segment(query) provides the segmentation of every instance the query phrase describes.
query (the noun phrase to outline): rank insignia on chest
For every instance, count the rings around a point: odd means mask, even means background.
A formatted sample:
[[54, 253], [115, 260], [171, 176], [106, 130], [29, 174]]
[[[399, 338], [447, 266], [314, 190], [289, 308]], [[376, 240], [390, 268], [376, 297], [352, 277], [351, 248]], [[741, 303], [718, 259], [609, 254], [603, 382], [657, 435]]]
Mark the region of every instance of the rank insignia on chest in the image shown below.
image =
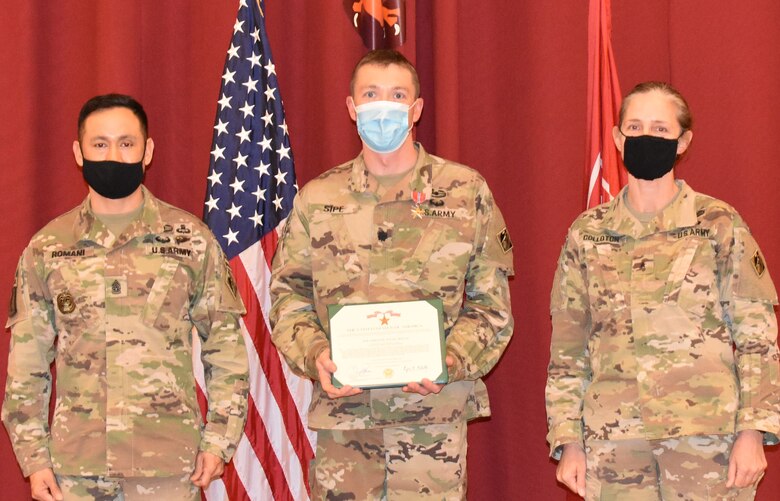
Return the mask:
[[76, 307], [74, 299], [72, 295], [67, 291], [57, 294], [57, 298], [56, 298], [58, 310], [63, 314], [68, 314], [73, 312]]
[[422, 219], [423, 215], [425, 215], [425, 209], [423, 208], [419, 205], [415, 205], [411, 210], [411, 213], [414, 218]]
[[766, 266], [763, 258], [758, 250], [756, 250], [751, 259], [751, 263], [755, 272], [760, 279], [766, 270]]
[[126, 297], [128, 290], [127, 282], [127, 278], [123, 276], [105, 276], [106, 289], [106, 293], [114, 298]]

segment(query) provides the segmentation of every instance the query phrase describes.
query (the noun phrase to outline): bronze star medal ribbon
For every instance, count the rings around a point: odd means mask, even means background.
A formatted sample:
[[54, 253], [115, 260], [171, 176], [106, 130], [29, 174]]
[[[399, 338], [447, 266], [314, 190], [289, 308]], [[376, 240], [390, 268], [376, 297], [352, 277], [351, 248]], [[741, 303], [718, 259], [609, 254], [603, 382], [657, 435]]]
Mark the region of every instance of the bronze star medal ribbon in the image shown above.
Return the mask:
[[424, 202], [428, 198], [424, 192], [416, 191], [412, 191], [411, 198], [415, 202], [415, 206], [411, 210], [412, 216], [421, 219], [424, 214], [424, 210], [420, 204]]

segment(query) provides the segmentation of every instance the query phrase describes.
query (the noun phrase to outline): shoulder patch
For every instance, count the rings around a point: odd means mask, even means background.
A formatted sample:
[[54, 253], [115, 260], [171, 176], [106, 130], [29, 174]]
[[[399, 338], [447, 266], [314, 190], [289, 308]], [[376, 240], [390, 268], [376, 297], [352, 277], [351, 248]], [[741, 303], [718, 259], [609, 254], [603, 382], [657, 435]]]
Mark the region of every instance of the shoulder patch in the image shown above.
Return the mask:
[[500, 247], [505, 254], [510, 251], [513, 247], [513, 245], [507, 229], [505, 226], [496, 236]]
[[739, 298], [770, 302], [777, 305], [777, 294], [770, 275], [770, 271], [765, 259], [753, 237], [745, 227], [735, 228], [735, 249], [736, 257], [735, 270], [732, 276], [733, 286], [733, 294]]
[[9, 306], [8, 315], [9, 319], [15, 317], [18, 311], [17, 304], [18, 280], [18, 273], [14, 277], [14, 282], [10, 298], [10, 302]]
[[234, 278], [230, 264], [226, 257], [224, 259], [225, 282], [232, 295], [235, 300], [237, 296], [237, 285]]
[[766, 269], [766, 266], [763, 258], [758, 248], [754, 253], [751, 258], [751, 263], [754, 270], [759, 278], [762, 277]]

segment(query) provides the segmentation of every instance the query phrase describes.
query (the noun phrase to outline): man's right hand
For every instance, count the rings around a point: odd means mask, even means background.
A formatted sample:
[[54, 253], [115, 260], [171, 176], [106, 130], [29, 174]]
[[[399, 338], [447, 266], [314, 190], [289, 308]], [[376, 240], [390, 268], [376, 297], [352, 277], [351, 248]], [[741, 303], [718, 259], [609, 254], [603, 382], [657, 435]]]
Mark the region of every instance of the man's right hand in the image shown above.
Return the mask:
[[29, 476], [32, 498], [41, 501], [61, 501], [64, 499], [61, 491], [58, 485], [54, 474], [51, 468], [47, 468], [33, 473]]
[[331, 384], [331, 376], [337, 369], [336, 365], [330, 358], [330, 350], [326, 349], [316, 358], [316, 365], [318, 372], [318, 378], [322, 388], [328, 395], [332, 399], [355, 395], [363, 392], [362, 389], [356, 388], [346, 385], [341, 388], [337, 388]]
[[577, 443], [569, 443], [564, 445], [563, 452], [556, 471], [556, 476], [557, 480], [565, 485], [571, 490], [580, 496], [584, 498], [585, 492], [586, 455], [581, 445]]

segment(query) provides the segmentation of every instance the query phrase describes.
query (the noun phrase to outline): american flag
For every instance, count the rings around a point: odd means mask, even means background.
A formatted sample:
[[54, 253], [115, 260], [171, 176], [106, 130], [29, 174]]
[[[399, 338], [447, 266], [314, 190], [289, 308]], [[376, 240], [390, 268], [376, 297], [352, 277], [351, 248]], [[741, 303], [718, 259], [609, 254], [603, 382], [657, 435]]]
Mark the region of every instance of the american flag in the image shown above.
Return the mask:
[[621, 165], [612, 140], [612, 127], [617, 124], [621, 95], [611, 42], [611, 0], [590, 0], [589, 9], [588, 46], [588, 103], [587, 107], [588, 121], [586, 180], [586, 209], [610, 201], [628, 181], [625, 170]]
[[[293, 375], [271, 341], [268, 321], [270, 268], [279, 233], [292, 207], [297, 188], [288, 133], [274, 65], [265, 27], [263, 0], [241, 0], [225, 62], [214, 128], [204, 215], [204, 219], [216, 236], [228, 258], [247, 311], [241, 323], [250, 363], [250, 390], [247, 424], [233, 460], [220, 481], [213, 482], [205, 494], [210, 501], [223, 499], [238, 500], [308, 500], [308, 465], [314, 453], [317, 436], [306, 427], [306, 414], [311, 397], [311, 382]], [[202, 370], [195, 369], [203, 389]]]

